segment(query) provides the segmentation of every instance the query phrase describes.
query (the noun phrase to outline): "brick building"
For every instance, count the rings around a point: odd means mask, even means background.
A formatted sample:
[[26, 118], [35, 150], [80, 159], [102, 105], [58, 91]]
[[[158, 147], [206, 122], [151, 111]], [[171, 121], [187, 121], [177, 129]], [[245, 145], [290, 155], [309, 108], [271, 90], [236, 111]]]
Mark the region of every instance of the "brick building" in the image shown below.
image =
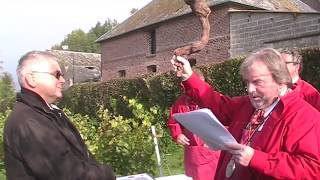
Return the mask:
[[[266, 46], [271, 47], [295, 46], [300, 47], [320, 46], [320, 13], [301, 1], [297, 0], [207, 0], [212, 12], [209, 17], [211, 27], [209, 43], [202, 51], [192, 56], [194, 63], [201, 65], [216, 63], [241, 55], [245, 55], [257, 48]], [[130, 78], [149, 73], [162, 73], [171, 70], [171, 66], [168, 61], [172, 57], [174, 49], [183, 46], [199, 39], [201, 32], [201, 26], [199, 20], [191, 12], [189, 6], [185, 4], [183, 0], [154, 0], [109, 32], [100, 37], [97, 41], [102, 44], [101, 64], [103, 81], [120, 78]]]

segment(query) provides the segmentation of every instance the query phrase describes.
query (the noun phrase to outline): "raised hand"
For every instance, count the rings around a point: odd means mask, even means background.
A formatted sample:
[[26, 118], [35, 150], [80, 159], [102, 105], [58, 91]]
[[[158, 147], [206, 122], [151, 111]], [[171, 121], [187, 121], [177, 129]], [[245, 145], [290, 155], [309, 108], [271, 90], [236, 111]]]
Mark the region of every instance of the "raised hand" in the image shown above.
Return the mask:
[[192, 70], [190, 64], [188, 60], [180, 56], [173, 56], [173, 59], [172, 57], [171, 62], [175, 71], [176, 71], [178, 77], [182, 77], [184, 81], [185, 80], [188, 79], [192, 74]]

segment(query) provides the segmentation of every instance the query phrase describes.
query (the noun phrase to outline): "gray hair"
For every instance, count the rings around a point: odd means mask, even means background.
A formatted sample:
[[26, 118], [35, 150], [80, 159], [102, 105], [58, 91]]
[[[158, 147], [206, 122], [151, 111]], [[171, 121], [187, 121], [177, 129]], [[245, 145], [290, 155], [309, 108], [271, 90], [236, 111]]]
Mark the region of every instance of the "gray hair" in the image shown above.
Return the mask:
[[297, 49], [298, 48], [291, 48], [293, 49], [285, 48], [278, 48], [280, 49], [276, 49], [281, 53], [279, 54], [286, 54], [291, 56], [292, 57], [292, 61], [294, 65], [300, 65], [299, 72], [299, 74], [302, 70], [303, 66], [302, 59], [303, 59], [301, 55]]
[[20, 58], [18, 64], [16, 71], [18, 79], [18, 81], [21, 87], [23, 87], [25, 86], [24, 82], [24, 78], [27, 73], [27, 67], [40, 61], [46, 61], [50, 59], [51, 60], [57, 61], [57, 57], [50, 53], [51, 52], [43, 51], [31, 51], [27, 53]]
[[294, 48], [293, 49], [285, 48], [280, 48], [277, 50], [281, 53], [279, 54], [287, 54], [292, 56], [292, 61], [298, 64], [301, 64], [302, 62], [302, 57], [298, 51]]
[[264, 48], [247, 57], [241, 65], [240, 68], [240, 74], [243, 78], [247, 72], [249, 67], [256, 61], [258, 61], [263, 62], [271, 73], [274, 80], [279, 84], [285, 84], [289, 87], [293, 86], [292, 85], [292, 81], [288, 70], [286, 65], [284, 61], [282, 61], [280, 53], [276, 50], [272, 48]]

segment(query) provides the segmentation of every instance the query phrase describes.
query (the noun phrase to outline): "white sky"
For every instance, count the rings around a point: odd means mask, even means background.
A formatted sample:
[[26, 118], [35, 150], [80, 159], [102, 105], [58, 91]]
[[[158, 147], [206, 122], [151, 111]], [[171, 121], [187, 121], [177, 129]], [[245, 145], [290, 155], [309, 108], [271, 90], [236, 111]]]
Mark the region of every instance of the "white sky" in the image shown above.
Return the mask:
[[15, 69], [19, 58], [25, 53], [32, 50], [44, 50], [49, 49], [54, 45], [60, 43], [71, 31], [79, 28], [87, 32], [91, 27], [95, 26], [98, 21], [102, 23], [109, 18], [111, 20], [115, 19], [120, 23], [130, 16], [130, 12], [132, 8], [141, 8], [152, 1], [150, 0], [67, 0], [0, 0], [0, 61], [4, 62], [2, 65], [5, 71], [9, 72], [16, 80]]

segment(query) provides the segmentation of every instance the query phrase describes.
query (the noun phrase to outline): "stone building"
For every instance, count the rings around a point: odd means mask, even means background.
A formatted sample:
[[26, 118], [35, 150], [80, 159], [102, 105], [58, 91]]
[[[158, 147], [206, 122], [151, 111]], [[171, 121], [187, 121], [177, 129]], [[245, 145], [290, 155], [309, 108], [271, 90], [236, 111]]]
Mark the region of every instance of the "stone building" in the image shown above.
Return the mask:
[[[211, 26], [210, 37], [208, 45], [199, 53], [192, 55], [193, 63], [199, 65], [203, 65], [221, 62], [230, 58], [241, 55], [245, 55], [258, 48], [263, 47], [310, 47], [315, 46], [319, 47], [320, 43], [320, 13], [301, 1], [297, 0], [207, 0], [212, 12], [209, 18]], [[117, 26], [111, 31], [103, 35], [96, 41], [102, 44], [102, 54], [101, 58], [102, 76], [103, 81], [120, 78], [130, 78], [149, 73], [162, 73], [171, 70], [171, 66], [168, 61], [172, 57], [174, 49], [183, 46], [199, 39], [201, 32], [201, 26], [199, 21], [195, 15], [191, 13], [190, 7], [185, 4], [183, 0], [154, 0]]]
[[65, 85], [65, 89], [77, 83], [89, 82], [100, 81], [101, 72], [100, 68], [101, 62], [101, 55], [99, 54], [93, 53], [75, 52], [71, 51], [53, 50], [48, 50], [48, 52], [49, 52], [56, 56], [59, 60], [59, 64], [61, 67], [61, 69], [65, 76], [64, 77], [66, 81]]

